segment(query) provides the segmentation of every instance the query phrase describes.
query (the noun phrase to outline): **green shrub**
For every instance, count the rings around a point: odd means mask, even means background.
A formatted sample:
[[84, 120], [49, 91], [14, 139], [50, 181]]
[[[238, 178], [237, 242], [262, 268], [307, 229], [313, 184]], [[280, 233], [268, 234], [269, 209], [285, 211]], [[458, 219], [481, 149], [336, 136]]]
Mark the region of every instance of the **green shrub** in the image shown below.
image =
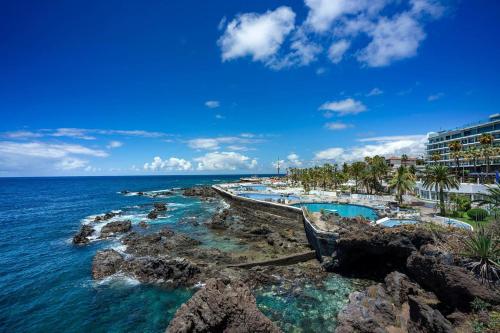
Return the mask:
[[479, 208], [474, 208], [467, 211], [467, 215], [472, 219], [476, 221], [484, 221], [488, 216], [489, 215], [487, 211], [483, 209]]

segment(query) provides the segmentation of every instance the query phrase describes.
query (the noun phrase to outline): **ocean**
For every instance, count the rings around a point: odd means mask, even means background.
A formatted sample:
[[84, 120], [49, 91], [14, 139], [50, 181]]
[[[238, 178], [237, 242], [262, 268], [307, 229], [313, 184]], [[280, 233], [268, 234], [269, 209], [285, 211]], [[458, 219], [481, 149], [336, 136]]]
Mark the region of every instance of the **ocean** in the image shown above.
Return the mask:
[[[117, 240], [94, 241], [85, 246], [74, 246], [70, 241], [83, 222], [95, 215], [115, 210], [122, 212], [121, 219], [130, 219], [134, 225], [144, 219], [154, 201], [169, 202], [168, 215], [150, 222], [150, 230], [154, 231], [166, 226], [200, 240], [205, 245], [228, 251], [237, 251], [241, 245], [224, 239], [219, 239], [202, 226], [188, 222], [194, 219], [201, 221], [208, 219], [220, 207], [214, 203], [180, 195], [159, 199], [118, 193], [123, 190], [136, 191], [150, 191], [183, 188], [195, 185], [205, 185], [236, 180], [241, 176], [132, 176], [128, 177], [64, 177], [42, 178], [0, 178], [0, 332], [163, 332], [179, 306], [191, 297], [195, 289], [165, 289], [155, 286], [142, 284], [127, 276], [95, 282], [91, 276], [91, 264], [96, 251], [105, 248], [121, 248]], [[334, 328], [336, 313], [347, 301], [347, 295], [357, 287], [353, 281], [332, 275], [319, 290], [316, 286], [306, 286], [300, 295], [291, 295], [278, 288], [260, 291], [256, 296], [260, 309], [286, 331], [314, 331]]]

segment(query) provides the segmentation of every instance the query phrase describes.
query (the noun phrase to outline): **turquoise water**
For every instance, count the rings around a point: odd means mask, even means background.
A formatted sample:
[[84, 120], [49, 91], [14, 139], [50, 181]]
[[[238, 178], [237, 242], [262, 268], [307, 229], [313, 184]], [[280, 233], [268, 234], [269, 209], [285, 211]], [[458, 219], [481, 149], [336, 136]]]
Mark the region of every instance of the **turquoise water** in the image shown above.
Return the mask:
[[387, 220], [378, 224], [378, 225], [386, 227], [393, 227], [401, 225], [411, 225], [419, 223], [417, 220], [401, 219], [390, 219], [388, 220]]
[[[246, 247], [221, 238], [210, 232], [203, 224], [195, 225], [193, 221], [205, 222], [219, 208], [219, 204], [179, 195], [155, 199], [142, 196], [119, 194], [121, 190], [146, 191], [171, 189], [236, 180], [241, 176], [159, 176], [155, 177], [90, 177], [48, 178], [0, 178], [0, 332], [163, 332], [179, 306], [191, 297], [194, 291], [186, 289], [169, 290], [149, 285], [139, 284], [132, 279], [122, 278], [97, 282], [91, 279], [91, 263], [97, 250], [121, 245], [117, 240], [95, 241], [86, 246], [73, 246], [70, 241], [83, 222], [95, 215], [114, 210], [122, 210], [122, 218], [130, 219], [134, 225], [140, 222], [151, 209], [153, 202], [160, 201], [169, 203], [169, 210], [166, 216], [150, 222], [149, 233], [167, 226], [177, 231], [184, 232], [202, 241], [204, 246], [217, 248], [227, 251], [241, 251]], [[341, 279], [326, 283], [323, 287], [307, 286], [302, 293], [291, 294], [279, 288], [258, 291], [259, 306], [287, 332], [287, 327], [309, 332], [309, 327], [325, 327], [332, 324], [332, 319], [351, 288], [349, 280]]]
[[340, 216], [343, 217], [354, 218], [352, 217], [362, 216], [370, 220], [377, 220], [378, 216], [374, 209], [368, 207], [357, 205], [350, 204], [328, 203], [302, 203], [293, 205], [299, 207], [305, 206], [310, 212], [320, 212], [322, 209], [327, 210], [333, 210], [337, 211]]
[[281, 194], [265, 193], [246, 193], [242, 192], [244, 193], [237, 193], [241, 196], [253, 199], [267, 201], [265, 200], [277, 201], [278, 199], [295, 200], [299, 200], [301, 199], [297, 196], [291, 195], [287, 196], [279, 195]]

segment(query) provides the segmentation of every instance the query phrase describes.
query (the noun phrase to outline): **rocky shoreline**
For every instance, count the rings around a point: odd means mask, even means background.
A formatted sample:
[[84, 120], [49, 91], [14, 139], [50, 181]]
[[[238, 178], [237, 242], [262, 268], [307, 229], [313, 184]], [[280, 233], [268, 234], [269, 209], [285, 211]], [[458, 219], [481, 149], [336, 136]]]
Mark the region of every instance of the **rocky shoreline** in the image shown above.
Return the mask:
[[[463, 264], [462, 259], [439, 248], [436, 234], [421, 228], [382, 228], [344, 219], [338, 222], [336, 251], [331, 258], [325, 258], [321, 264], [315, 259], [291, 265], [239, 268], [234, 265], [273, 259], [310, 250], [302, 225], [296, 219], [288, 218], [238, 205], [231, 204], [215, 213], [209, 221], [196, 221], [196, 225], [222, 238], [246, 245], [240, 251], [223, 251], [206, 245], [188, 235], [165, 228], [155, 232], [144, 232], [131, 226], [129, 221], [110, 221], [100, 229], [100, 238], [120, 236], [120, 241], [125, 249], [122, 253], [111, 249], [98, 251], [93, 260], [92, 271], [94, 279], [102, 279], [118, 273], [132, 277], [144, 283], [150, 283], [169, 288], [203, 286], [191, 299], [179, 309], [166, 332], [201, 332], [210, 331], [233, 332], [276, 332], [280, 329], [257, 309], [252, 293], [259, 288], [281, 285], [286, 281], [294, 281], [294, 287], [320, 283], [333, 272], [346, 276], [369, 279], [375, 282], [365, 290], [350, 294], [348, 304], [338, 315], [337, 332], [450, 332], [470, 326], [472, 302], [478, 299], [488, 303], [491, 309], [498, 311], [500, 303], [499, 288], [484, 286]], [[196, 187], [182, 191], [184, 196], [195, 196], [203, 200], [221, 200], [211, 187]], [[75, 244], [86, 244], [95, 231], [91, 225], [84, 225], [73, 240]], [[155, 203], [150, 213], [161, 214], [168, 210], [168, 204]], [[105, 214], [96, 221], [101, 223], [117, 215]]]

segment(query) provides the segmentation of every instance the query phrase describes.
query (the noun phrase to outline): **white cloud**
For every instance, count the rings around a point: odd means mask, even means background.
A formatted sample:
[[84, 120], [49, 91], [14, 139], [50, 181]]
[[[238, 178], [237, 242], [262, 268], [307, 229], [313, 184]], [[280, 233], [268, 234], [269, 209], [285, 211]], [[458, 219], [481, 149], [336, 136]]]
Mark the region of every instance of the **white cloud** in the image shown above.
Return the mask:
[[292, 153], [287, 156], [287, 158], [288, 164], [293, 167], [299, 167], [302, 165], [302, 161], [300, 159], [299, 155], [295, 154], [297, 153]]
[[198, 162], [197, 169], [201, 171], [205, 171], [226, 170], [230, 171], [239, 170], [246, 170], [255, 168], [258, 165], [257, 160], [235, 152], [211, 152], [199, 157], [194, 159], [194, 161]]
[[366, 106], [360, 101], [355, 100], [351, 98], [348, 98], [343, 100], [327, 102], [323, 104], [318, 108], [321, 110], [335, 113], [341, 116], [351, 114], [357, 114], [366, 111]]
[[83, 168], [83, 167], [87, 166], [88, 162], [88, 161], [77, 158], [69, 157], [70, 158], [65, 158], [61, 161], [57, 163], [55, 165], [57, 169], [66, 170], [70, 170]]
[[336, 148], [330, 148], [320, 151], [315, 154], [315, 159], [318, 160], [333, 160], [339, 158], [344, 153], [344, 149], [342, 148], [334, 147]]
[[109, 149], [115, 148], [119, 148], [119, 147], [123, 146], [123, 143], [119, 141], [110, 141], [108, 145], [106, 147]]
[[163, 161], [159, 156], [156, 156], [151, 163], [145, 163], [143, 168], [147, 171], [158, 171], [162, 170], [173, 171], [187, 171], [192, 169], [192, 163], [182, 158], [171, 157]]
[[40, 142], [26, 142], [0, 141], [0, 172], [31, 174], [42, 174], [56, 170], [71, 170], [81, 168], [87, 165], [87, 161], [79, 158], [78, 155], [97, 157], [105, 157], [109, 155], [101, 150], [94, 149], [79, 145], [73, 144], [55, 144]]
[[285, 38], [294, 28], [295, 14], [289, 7], [283, 6], [273, 11], [268, 11], [263, 14], [251, 13], [241, 14], [227, 24], [225, 31], [218, 41], [218, 45], [221, 47], [223, 61], [235, 59], [240, 57], [251, 56], [254, 61], [261, 61], [268, 62], [277, 53]]
[[443, 96], [444, 98], [444, 93], [440, 93], [442, 92], [434, 94], [433, 94], [429, 96], [428, 96], [427, 100], [430, 101], [430, 102], [435, 101], [442, 98]]
[[210, 100], [205, 102], [205, 106], [212, 109], [220, 107], [220, 102], [216, 100]]
[[215, 117], [217, 119], [225, 119], [225, 117], [224, 116], [220, 114], [216, 114]]
[[358, 160], [362, 160], [366, 157], [371, 157], [377, 155], [388, 157], [391, 156], [401, 156], [402, 154], [406, 154], [410, 156], [420, 156], [424, 154], [427, 141], [427, 135], [405, 135], [401, 136], [385, 136], [360, 139], [359, 142], [367, 142], [368, 144], [346, 148], [340, 148], [336, 147], [327, 149], [316, 153], [315, 160], [335, 160], [339, 162], [350, 162]]
[[[358, 61], [370, 67], [384, 67], [395, 61], [415, 56], [420, 45], [425, 38], [424, 25], [428, 21], [441, 17], [446, 9], [437, 0], [304, 0], [308, 11], [306, 19], [301, 23], [295, 24], [295, 13], [288, 7], [283, 7], [261, 14], [251, 13], [241, 14], [229, 22], [218, 42], [221, 48], [223, 61], [250, 55], [254, 61], [260, 61], [272, 69], [280, 69], [311, 64], [318, 59], [318, 55], [328, 48], [328, 55], [334, 64], [340, 63], [346, 51], [353, 45], [359, 48], [353, 51]], [[355, 40], [359, 35], [363, 35], [359, 43]]]
[[90, 140], [95, 140], [96, 138], [92, 136], [88, 135], [89, 130], [85, 129], [73, 128], [59, 128], [49, 135], [56, 137], [70, 137], [79, 139]]
[[375, 88], [372, 89], [366, 96], [370, 97], [372, 96], [376, 96], [380, 95], [384, 93], [381, 89], [375, 87]]
[[187, 141], [189, 147], [195, 149], [211, 150], [215, 150], [219, 149], [223, 145], [234, 145], [251, 144], [258, 143], [264, 141], [261, 139], [257, 139], [250, 136], [246, 136], [242, 134], [240, 137], [232, 136], [225, 137], [205, 138], [200, 138], [192, 139]]
[[341, 62], [343, 58], [345, 52], [349, 49], [350, 45], [350, 42], [344, 39], [336, 42], [331, 45], [328, 51], [328, 55], [330, 60], [335, 64], [337, 64]]
[[403, 13], [393, 18], [382, 18], [378, 21], [373, 29], [368, 32], [372, 39], [368, 46], [361, 51], [358, 56], [358, 60], [365, 63], [371, 67], [379, 67], [386, 66], [395, 61], [415, 56], [420, 43], [425, 39], [426, 35], [422, 27], [414, 17], [408, 13]]
[[3, 135], [3, 136], [14, 139], [31, 138], [35, 138], [44, 136], [42, 134], [30, 131], [20, 130], [21, 131], [5, 132]]
[[341, 122], [330, 122], [325, 124], [325, 127], [330, 130], [340, 130], [345, 129], [349, 127], [352, 127], [352, 125], [343, 123]]

